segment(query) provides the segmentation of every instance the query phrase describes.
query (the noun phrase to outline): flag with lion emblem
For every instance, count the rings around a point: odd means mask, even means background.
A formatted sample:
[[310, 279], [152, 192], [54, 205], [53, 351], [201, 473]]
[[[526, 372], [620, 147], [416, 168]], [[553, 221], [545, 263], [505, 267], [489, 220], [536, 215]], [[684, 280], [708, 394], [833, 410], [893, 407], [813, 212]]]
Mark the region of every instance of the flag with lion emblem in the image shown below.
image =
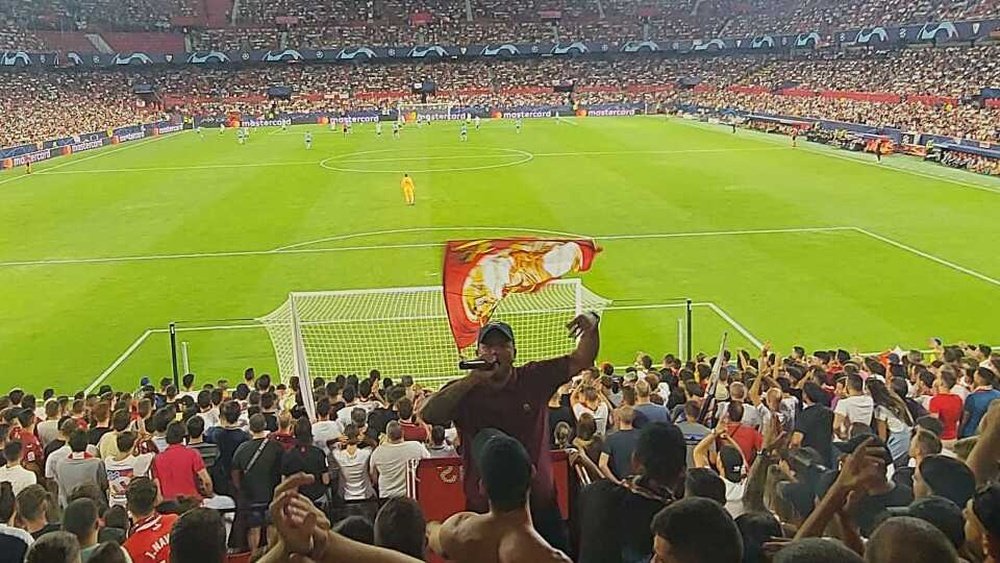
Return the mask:
[[538, 291], [548, 283], [569, 274], [588, 271], [599, 249], [592, 240], [515, 238], [511, 239], [451, 241], [447, 243], [443, 271], [443, 292], [450, 325], [456, 345], [461, 350], [475, 344], [479, 328], [488, 322], [502, 299], [510, 293], [526, 293]]

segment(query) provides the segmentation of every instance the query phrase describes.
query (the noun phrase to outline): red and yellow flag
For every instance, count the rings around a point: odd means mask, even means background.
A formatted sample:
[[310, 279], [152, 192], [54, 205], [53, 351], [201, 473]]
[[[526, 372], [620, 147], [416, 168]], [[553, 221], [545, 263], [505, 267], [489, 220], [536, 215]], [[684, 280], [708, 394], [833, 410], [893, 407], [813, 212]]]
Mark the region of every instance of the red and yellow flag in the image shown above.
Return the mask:
[[451, 241], [447, 243], [443, 271], [443, 286], [445, 302], [451, 328], [457, 347], [462, 349], [475, 344], [479, 328], [487, 323], [501, 300], [510, 293], [525, 293], [537, 291], [549, 282], [569, 274], [589, 270], [596, 254], [600, 251], [593, 240], [516, 238], [512, 239]]

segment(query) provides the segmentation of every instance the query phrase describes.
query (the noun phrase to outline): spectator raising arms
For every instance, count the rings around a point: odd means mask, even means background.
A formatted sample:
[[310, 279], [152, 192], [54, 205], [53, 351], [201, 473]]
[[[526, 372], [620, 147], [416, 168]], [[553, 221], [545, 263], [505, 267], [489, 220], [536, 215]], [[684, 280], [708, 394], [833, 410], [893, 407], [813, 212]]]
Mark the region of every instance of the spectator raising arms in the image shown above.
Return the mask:
[[[445, 426], [454, 421], [462, 441], [471, 441], [483, 428], [496, 428], [507, 433], [525, 445], [536, 471], [532, 481], [532, 520], [536, 529], [549, 544], [564, 551], [568, 548], [568, 539], [556, 505], [547, 429], [548, 401], [555, 391], [581, 371], [593, 365], [599, 349], [598, 316], [592, 312], [577, 317], [568, 324], [571, 336], [578, 337], [577, 347], [569, 356], [514, 367], [516, 352], [513, 330], [505, 323], [491, 323], [481, 329], [478, 336], [479, 356], [492, 364], [491, 368], [472, 371], [468, 376], [447, 385], [428, 399], [422, 408], [421, 416], [428, 424]], [[478, 488], [479, 474], [473, 462], [469, 448], [463, 448], [464, 486], [469, 511], [486, 512], [489, 505]]]

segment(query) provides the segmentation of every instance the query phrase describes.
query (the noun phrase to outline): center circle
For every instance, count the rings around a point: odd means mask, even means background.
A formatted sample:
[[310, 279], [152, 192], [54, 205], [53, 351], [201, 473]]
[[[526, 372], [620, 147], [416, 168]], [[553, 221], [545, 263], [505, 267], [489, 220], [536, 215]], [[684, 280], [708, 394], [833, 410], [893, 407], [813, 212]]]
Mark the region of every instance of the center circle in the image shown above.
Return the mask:
[[[405, 173], [458, 172], [494, 169], [526, 164], [535, 158], [531, 152], [515, 149], [493, 147], [485, 150], [494, 152], [478, 152], [466, 154], [412, 155], [405, 153], [397, 157], [371, 157], [375, 155], [393, 153], [399, 154], [400, 150], [392, 148], [362, 151], [329, 157], [319, 162], [320, 166], [326, 169], [339, 172], [368, 173]], [[497, 159], [505, 159], [499, 163], [464, 166], [442, 167], [430, 167], [422, 169], [415, 169], [410, 167], [396, 168], [373, 168], [357, 167], [358, 164], [373, 163], [377, 166], [380, 163], [391, 166], [395, 163], [413, 162], [418, 163], [437, 160], [444, 161], [462, 159], [482, 160]], [[445, 151], [454, 151], [456, 147], [427, 147], [428, 151], [440, 150]]]

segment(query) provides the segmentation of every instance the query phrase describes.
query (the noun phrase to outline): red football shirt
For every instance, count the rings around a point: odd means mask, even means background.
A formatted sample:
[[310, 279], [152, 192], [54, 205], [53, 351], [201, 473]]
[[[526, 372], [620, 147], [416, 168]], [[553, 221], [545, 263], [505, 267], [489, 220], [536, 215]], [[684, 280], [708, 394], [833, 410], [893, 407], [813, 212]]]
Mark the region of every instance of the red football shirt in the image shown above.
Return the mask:
[[749, 466], [753, 464], [757, 453], [763, 449], [763, 438], [761, 434], [752, 427], [739, 423], [728, 423], [726, 429], [728, 434], [739, 447], [742, 452], [747, 464], [747, 470], [749, 470]]
[[470, 447], [476, 434], [484, 428], [496, 428], [516, 439], [524, 445], [536, 469], [531, 486], [531, 505], [536, 508], [554, 504], [556, 496], [549, 446], [547, 403], [556, 389], [570, 379], [568, 355], [558, 358], [526, 364], [517, 368], [515, 374], [504, 388], [496, 389], [483, 385], [469, 391], [460, 403], [454, 422], [461, 436], [464, 473], [464, 489], [469, 511], [488, 512], [488, 501], [480, 490], [478, 471], [473, 462]]
[[154, 515], [137, 523], [123, 545], [134, 563], [170, 563], [170, 545], [169, 540], [170, 533], [178, 515], [164, 515], [154, 514]]
[[12, 439], [20, 441], [23, 450], [22, 457], [23, 464], [32, 464], [36, 467], [44, 467], [44, 451], [38, 439], [33, 433], [27, 432], [22, 429], [17, 436], [11, 436]]
[[159, 482], [162, 496], [164, 500], [175, 500], [180, 496], [201, 498], [197, 485], [197, 473], [205, 468], [202, 457], [197, 451], [180, 444], [175, 444], [167, 447], [165, 451], [155, 455], [152, 465], [152, 473]]
[[402, 421], [399, 422], [403, 433], [403, 437], [404, 441], [414, 441], [423, 443], [428, 441], [428, 433], [426, 427], [418, 423]]
[[958, 438], [958, 427], [961, 421], [963, 410], [963, 399], [958, 395], [948, 393], [943, 394], [937, 394], [932, 397], [929, 403], [929, 412], [937, 415], [943, 426], [941, 440], [953, 440]]

